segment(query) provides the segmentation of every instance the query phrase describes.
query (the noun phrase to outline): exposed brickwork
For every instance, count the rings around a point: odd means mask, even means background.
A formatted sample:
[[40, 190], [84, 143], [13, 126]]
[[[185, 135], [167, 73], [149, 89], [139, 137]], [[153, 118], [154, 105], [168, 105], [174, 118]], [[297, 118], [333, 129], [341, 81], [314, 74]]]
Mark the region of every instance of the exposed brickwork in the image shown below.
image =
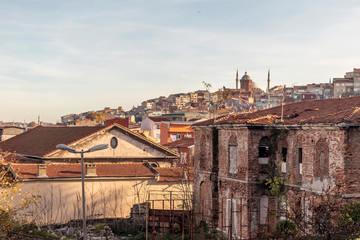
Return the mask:
[[[261, 184], [267, 176], [266, 174], [269, 170], [269, 164], [259, 164], [259, 153], [260, 140], [265, 139], [270, 142], [268, 160], [270, 162], [275, 162], [281, 158], [282, 152], [286, 148], [286, 171], [284, 175], [287, 179], [287, 185], [285, 189], [289, 196], [301, 196], [296, 207], [303, 206], [312, 193], [326, 190], [330, 187], [335, 189], [335, 185], [343, 183], [344, 177], [347, 183], [343, 188], [347, 194], [358, 192], [360, 188], [360, 178], [357, 173], [360, 169], [359, 157], [354, 153], [359, 152], [360, 144], [358, 133], [358, 128], [347, 129], [335, 126], [305, 126], [301, 127], [268, 126], [221, 125], [216, 127], [218, 131], [218, 180], [210, 178], [214, 174], [213, 155], [211, 132], [215, 127], [203, 127], [195, 129], [195, 157], [194, 161], [196, 174], [195, 181], [195, 197], [200, 199], [200, 195], [196, 195], [197, 187], [201, 194], [201, 199], [208, 199], [211, 194], [212, 186], [217, 185], [219, 189], [218, 199], [242, 199], [244, 205], [238, 207], [247, 208], [242, 214], [241, 236], [254, 236], [260, 229], [258, 212], [260, 211], [259, 203], [254, 200], [266, 195], [273, 200], [268, 200], [268, 208], [277, 211], [281, 210], [276, 198], [271, 198], [269, 191]], [[236, 174], [229, 173], [229, 145], [233, 145], [237, 146], [237, 165], [238, 170]], [[279, 216], [268, 222], [266, 227], [273, 227]], [[205, 215], [212, 213], [216, 216], [216, 211], [207, 209]], [[219, 226], [225, 222], [219, 214]], [[208, 196], [206, 196], [205, 189], [209, 189]], [[200, 184], [207, 187], [199, 189]], [[300, 168], [299, 154], [302, 160]], [[219, 209], [223, 206], [218, 202]]]
[[[306, 219], [311, 217], [310, 206], [317, 201], [315, 195], [327, 191], [336, 191], [347, 199], [360, 199], [360, 126], [360, 113], [359, 109], [360, 97], [337, 99], [304, 102], [286, 105], [284, 109], [283, 121], [281, 117], [281, 107], [274, 108], [254, 113], [219, 118], [209, 126], [200, 125], [195, 128], [195, 156], [194, 160], [195, 176], [194, 186], [195, 192], [195, 202], [211, 198], [212, 204], [207, 204], [213, 208], [200, 214], [205, 215], [209, 214], [210, 221], [217, 222], [220, 229], [227, 234], [231, 233], [242, 239], [256, 237], [260, 230], [273, 229], [274, 225], [280, 218], [285, 217], [287, 208], [300, 209], [300, 217]], [[272, 196], [264, 183], [267, 177], [276, 170], [269, 163], [277, 163], [276, 174], [284, 176], [287, 180], [283, 190], [287, 197], [285, 202]], [[232, 225], [229, 222], [229, 211], [234, 208], [241, 209]], [[265, 222], [266, 211], [277, 211], [277, 216]], [[230, 230], [230, 226], [237, 226]]]

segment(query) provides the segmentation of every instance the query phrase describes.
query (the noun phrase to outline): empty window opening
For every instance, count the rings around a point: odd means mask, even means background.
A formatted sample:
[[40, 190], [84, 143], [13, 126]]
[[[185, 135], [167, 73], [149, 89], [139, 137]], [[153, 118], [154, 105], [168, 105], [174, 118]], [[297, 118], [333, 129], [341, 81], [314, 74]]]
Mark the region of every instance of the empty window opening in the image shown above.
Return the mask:
[[302, 175], [302, 163], [303, 159], [301, 158], [303, 158], [302, 154], [303, 156], [302, 149], [303, 148], [299, 148], [298, 151], [298, 158], [299, 170], [299, 174]]
[[286, 173], [287, 171], [286, 167], [287, 155], [287, 148], [282, 148], [281, 155], [281, 161], [282, 159], [281, 166], [281, 172]]

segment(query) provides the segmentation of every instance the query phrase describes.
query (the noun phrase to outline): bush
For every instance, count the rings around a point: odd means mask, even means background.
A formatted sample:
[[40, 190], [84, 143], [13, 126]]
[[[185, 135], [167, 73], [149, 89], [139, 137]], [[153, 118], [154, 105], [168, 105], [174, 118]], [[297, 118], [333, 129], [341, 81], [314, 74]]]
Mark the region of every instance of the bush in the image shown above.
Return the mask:
[[291, 221], [286, 219], [287, 220], [280, 220], [275, 226], [274, 233], [283, 236], [290, 236], [295, 235], [296, 231], [296, 227], [295, 223]]
[[104, 227], [104, 226], [108, 225], [104, 223], [100, 224], [97, 224], [95, 227], [95, 231], [96, 233], [100, 233], [101, 231]]
[[352, 223], [353, 224], [360, 224], [360, 203], [358, 202], [356, 203], [351, 203], [344, 205], [343, 210], [342, 208], [340, 219], [341, 217], [342, 222], [343, 222], [346, 224]]
[[146, 233], [144, 232], [142, 232], [138, 234], [134, 237], [134, 240], [145, 240], [146, 238]]

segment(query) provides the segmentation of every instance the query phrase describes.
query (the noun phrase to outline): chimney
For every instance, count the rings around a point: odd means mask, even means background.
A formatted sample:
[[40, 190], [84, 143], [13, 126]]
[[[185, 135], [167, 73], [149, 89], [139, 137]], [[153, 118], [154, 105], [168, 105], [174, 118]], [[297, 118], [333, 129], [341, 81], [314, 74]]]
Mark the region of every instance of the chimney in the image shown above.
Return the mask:
[[47, 165], [45, 164], [38, 164], [38, 172], [37, 177], [44, 178], [44, 177], [48, 177], [46, 173]]
[[86, 163], [86, 176], [97, 176], [96, 170], [96, 166], [95, 163]]

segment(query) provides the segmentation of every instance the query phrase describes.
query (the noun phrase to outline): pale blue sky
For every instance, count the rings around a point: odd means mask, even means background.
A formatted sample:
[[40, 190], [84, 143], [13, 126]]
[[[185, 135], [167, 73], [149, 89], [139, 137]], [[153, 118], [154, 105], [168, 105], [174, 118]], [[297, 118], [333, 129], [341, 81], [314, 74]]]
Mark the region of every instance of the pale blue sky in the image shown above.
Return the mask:
[[144, 100], [172, 93], [195, 91], [203, 88], [202, 81], [213, 84], [213, 91], [223, 86], [234, 87], [236, 68], [242, 75], [246, 70], [255, 82], [265, 88], [268, 67], [271, 69], [272, 85], [328, 82], [330, 77], [342, 77], [344, 73], [360, 66], [360, 30], [360, 2], [356, 0], [304, 0], [300, 1], [280, 0], [123, 0], [88, 0], [84, 1], [64, 0], [40, 0], [16, 1], [0, 0], [0, 94], [2, 98], [0, 121], [34, 121], [39, 113], [43, 121], [57, 122], [62, 115], [100, 109], [106, 106], [114, 108], [122, 106], [127, 110]]

